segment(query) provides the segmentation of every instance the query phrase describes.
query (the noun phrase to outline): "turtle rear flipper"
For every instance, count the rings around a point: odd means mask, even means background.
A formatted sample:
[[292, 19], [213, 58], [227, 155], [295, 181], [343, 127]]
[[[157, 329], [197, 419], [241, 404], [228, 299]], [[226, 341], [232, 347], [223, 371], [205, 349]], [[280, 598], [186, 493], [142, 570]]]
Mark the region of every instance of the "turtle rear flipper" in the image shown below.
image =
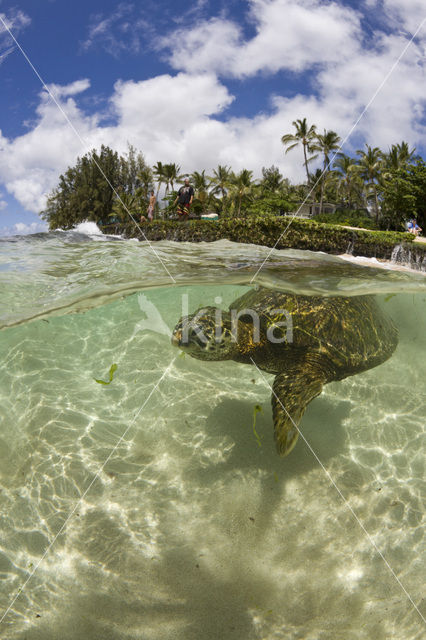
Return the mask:
[[322, 392], [324, 378], [313, 370], [306, 371], [298, 367], [297, 370], [289, 370], [276, 376], [273, 385], [272, 403], [275, 437], [276, 444], [278, 453], [282, 456], [288, 455], [294, 447], [297, 441], [299, 433], [298, 426], [308, 404], [312, 400]]

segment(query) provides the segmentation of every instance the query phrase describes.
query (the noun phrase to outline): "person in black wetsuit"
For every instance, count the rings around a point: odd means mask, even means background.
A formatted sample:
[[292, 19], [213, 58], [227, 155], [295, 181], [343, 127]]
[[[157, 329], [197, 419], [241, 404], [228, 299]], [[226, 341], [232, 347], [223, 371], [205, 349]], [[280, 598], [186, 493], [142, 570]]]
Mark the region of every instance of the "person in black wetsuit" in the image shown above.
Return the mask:
[[184, 185], [179, 189], [178, 194], [174, 202], [174, 207], [178, 202], [177, 212], [180, 220], [184, 220], [188, 218], [189, 212], [190, 207], [192, 203], [194, 195], [194, 191], [193, 187], [189, 184], [189, 178], [185, 178]]

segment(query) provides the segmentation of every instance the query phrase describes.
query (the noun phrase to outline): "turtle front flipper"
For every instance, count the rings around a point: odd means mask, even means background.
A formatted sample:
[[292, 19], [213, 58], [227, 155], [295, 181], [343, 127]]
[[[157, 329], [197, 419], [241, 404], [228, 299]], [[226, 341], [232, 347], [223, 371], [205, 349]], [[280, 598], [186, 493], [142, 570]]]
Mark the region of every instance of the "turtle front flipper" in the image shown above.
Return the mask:
[[309, 402], [321, 393], [323, 386], [324, 379], [314, 371], [305, 371], [299, 368], [295, 370], [290, 370], [276, 376], [273, 384], [272, 403], [275, 437], [278, 453], [282, 456], [288, 455], [294, 447], [297, 441], [299, 433], [298, 426]]

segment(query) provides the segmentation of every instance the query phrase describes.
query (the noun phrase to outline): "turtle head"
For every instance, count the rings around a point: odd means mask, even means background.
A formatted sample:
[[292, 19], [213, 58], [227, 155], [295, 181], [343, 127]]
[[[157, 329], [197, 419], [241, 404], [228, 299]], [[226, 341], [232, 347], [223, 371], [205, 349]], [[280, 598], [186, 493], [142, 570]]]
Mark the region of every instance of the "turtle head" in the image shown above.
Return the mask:
[[237, 351], [236, 336], [232, 329], [231, 318], [230, 314], [214, 307], [204, 307], [191, 315], [183, 316], [177, 324], [172, 333], [172, 344], [180, 348], [193, 357], [202, 360], [218, 361], [232, 359]]

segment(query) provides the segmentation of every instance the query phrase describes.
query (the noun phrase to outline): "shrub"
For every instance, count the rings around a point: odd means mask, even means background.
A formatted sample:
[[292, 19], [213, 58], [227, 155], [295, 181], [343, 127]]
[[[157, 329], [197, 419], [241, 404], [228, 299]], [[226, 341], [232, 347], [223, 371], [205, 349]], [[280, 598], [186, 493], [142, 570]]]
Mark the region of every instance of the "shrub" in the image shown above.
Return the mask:
[[357, 227], [369, 229], [377, 229], [374, 219], [366, 215], [365, 211], [361, 210], [338, 209], [333, 213], [325, 213], [315, 216], [315, 221], [324, 223]]
[[[322, 251], [332, 254], [340, 254], [350, 252], [354, 254], [386, 259], [390, 259], [396, 245], [406, 244], [414, 250], [412, 234], [396, 232], [352, 230], [338, 225], [332, 225], [286, 216], [281, 217], [264, 215], [260, 217], [236, 218], [223, 218], [216, 222], [200, 220], [191, 220], [184, 223], [168, 220], [159, 220], [141, 225], [145, 238], [152, 241], [167, 240], [175, 241], [208, 242], [224, 239], [247, 244], [255, 244], [282, 249], [290, 248], [315, 251]], [[143, 241], [144, 237], [132, 222], [122, 226], [114, 225], [111, 230], [104, 228], [105, 232], [121, 233], [126, 237], [137, 237]], [[416, 244], [415, 251], [425, 253], [424, 247]]]

